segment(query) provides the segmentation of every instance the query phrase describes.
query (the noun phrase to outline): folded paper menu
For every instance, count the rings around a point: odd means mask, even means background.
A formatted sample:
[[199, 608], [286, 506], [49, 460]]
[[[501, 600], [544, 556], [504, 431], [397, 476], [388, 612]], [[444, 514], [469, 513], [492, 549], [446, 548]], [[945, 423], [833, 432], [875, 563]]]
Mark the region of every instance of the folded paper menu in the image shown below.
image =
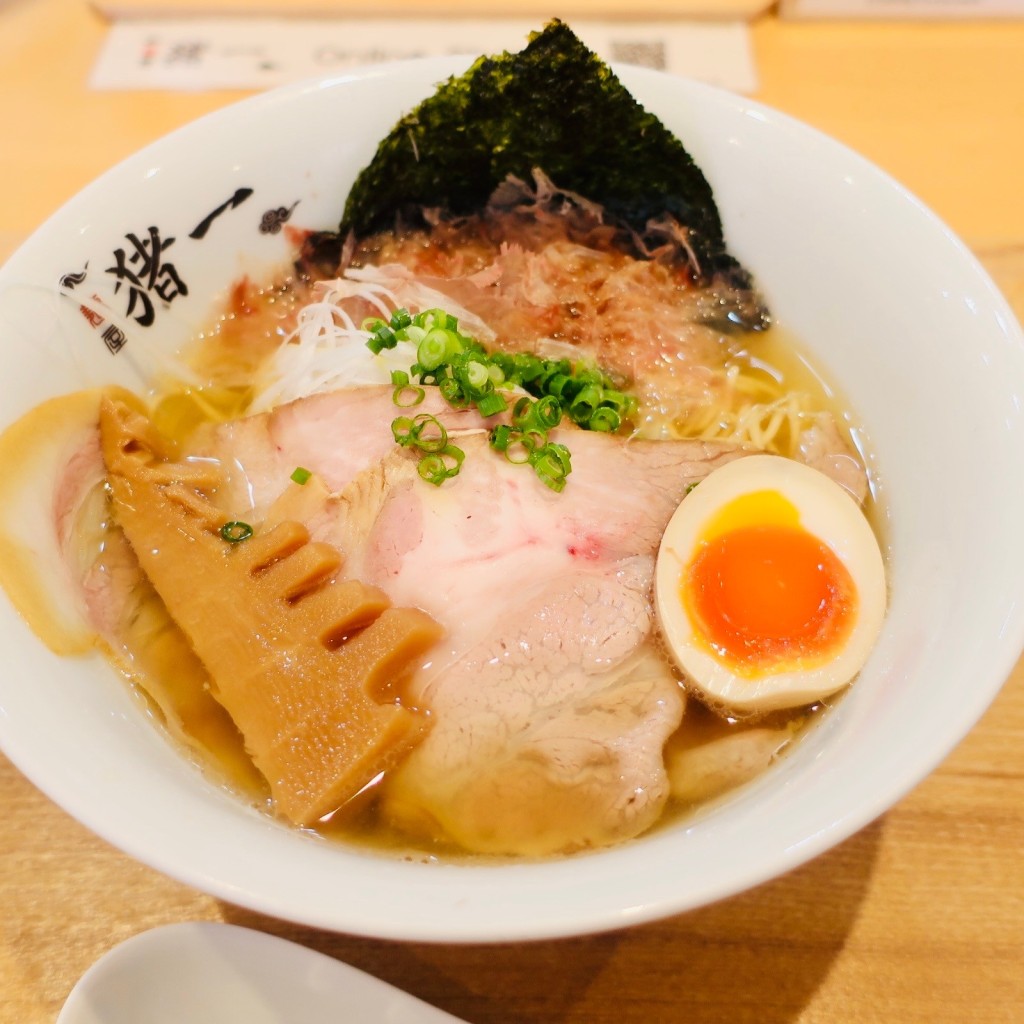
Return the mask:
[[553, 8], [550, 0], [294, 0], [181, 0], [95, 0], [94, 5], [102, 14], [112, 18], [140, 17], [247, 16], [328, 17], [382, 17], [402, 15], [412, 17], [541, 17], [545, 20], [555, 14], [566, 20], [577, 18], [682, 18], [741, 19], [752, 18], [771, 7], [773, 0], [608, 0], [562, 0]]
[[1013, 18], [1024, 18], [1024, 0], [781, 0], [779, 11], [780, 17], [796, 19], [804, 18], [809, 19], [936, 19], [951, 20]]
[[[478, 54], [520, 49], [530, 32], [540, 27], [541, 19], [320, 19], [229, 17], [120, 19], [111, 26], [90, 78], [91, 88], [103, 90], [155, 90], [264, 89], [298, 79], [345, 72], [360, 65], [425, 56], [466, 55], [467, 61]], [[736, 92], [755, 92], [757, 81], [748, 25], [745, 21], [594, 21], [573, 19], [572, 27], [591, 49], [607, 61], [643, 66], [705, 81]]]

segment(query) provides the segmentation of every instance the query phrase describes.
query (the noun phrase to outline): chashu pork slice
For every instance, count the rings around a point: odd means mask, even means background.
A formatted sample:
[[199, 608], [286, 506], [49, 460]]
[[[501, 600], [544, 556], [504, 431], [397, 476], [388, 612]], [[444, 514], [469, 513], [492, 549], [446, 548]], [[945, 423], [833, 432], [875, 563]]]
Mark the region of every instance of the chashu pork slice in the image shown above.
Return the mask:
[[530, 471], [493, 455], [482, 433], [459, 439], [467, 455], [458, 479], [440, 489], [423, 485], [405, 453], [394, 453], [342, 492], [337, 541], [358, 573], [396, 599], [422, 607], [446, 626], [446, 635], [413, 681], [416, 704], [431, 710], [432, 732], [392, 775], [383, 800], [395, 817], [447, 835], [467, 849], [486, 853], [540, 855], [614, 843], [641, 833], [659, 818], [669, 792], [662, 749], [681, 721], [685, 698], [676, 676], [653, 642], [652, 574], [662, 530], [689, 485], [734, 452], [698, 444], [623, 442], [602, 434], [572, 433], [573, 470], [563, 493], [549, 491]]
[[[445, 635], [412, 679], [413, 703], [431, 712], [432, 729], [382, 787], [384, 806], [394, 816], [481, 853], [540, 855], [615, 843], [643, 832], [659, 817], [669, 792], [662, 749], [683, 716], [684, 692], [653, 642], [652, 573], [663, 528], [689, 486], [741, 452], [730, 446], [697, 442], [641, 442], [580, 431], [562, 432], [572, 452], [572, 471], [562, 494], [547, 489], [527, 467], [513, 465], [489, 449], [485, 431], [470, 431], [456, 440], [467, 454], [459, 476], [437, 489], [419, 478], [414, 457], [390, 444], [379, 460], [379, 434], [389, 439], [390, 410], [362, 391], [318, 396], [217, 431], [208, 453], [237, 466], [251, 493], [288, 505], [286, 466], [303, 465], [317, 473], [328, 487], [310, 493], [304, 518], [314, 537], [339, 547], [346, 573], [382, 589], [395, 604], [421, 608], [445, 627]], [[271, 464], [275, 483], [261, 474]]]

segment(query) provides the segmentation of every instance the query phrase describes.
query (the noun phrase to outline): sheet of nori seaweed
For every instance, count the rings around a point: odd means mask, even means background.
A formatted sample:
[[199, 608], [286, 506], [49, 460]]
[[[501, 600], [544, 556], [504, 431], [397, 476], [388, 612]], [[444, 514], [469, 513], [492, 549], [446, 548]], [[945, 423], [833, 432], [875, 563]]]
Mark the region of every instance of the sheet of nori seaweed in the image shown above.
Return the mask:
[[528, 181], [537, 166], [559, 187], [580, 194], [604, 207], [607, 215], [642, 233], [648, 219], [668, 212], [691, 231], [690, 242], [700, 264], [702, 282], [722, 273], [733, 286], [750, 287], [750, 277], [727, 252], [719, 213], [708, 181], [679, 140], [637, 102], [609, 68], [562, 21], [554, 20], [533, 36], [522, 51], [478, 59], [466, 73], [443, 82], [432, 96], [401, 119], [379, 146], [370, 164], [360, 173], [348, 197], [339, 234], [361, 237], [394, 225], [397, 214], [415, 219], [416, 208], [435, 207], [456, 215], [480, 211], [497, 185], [511, 174]]

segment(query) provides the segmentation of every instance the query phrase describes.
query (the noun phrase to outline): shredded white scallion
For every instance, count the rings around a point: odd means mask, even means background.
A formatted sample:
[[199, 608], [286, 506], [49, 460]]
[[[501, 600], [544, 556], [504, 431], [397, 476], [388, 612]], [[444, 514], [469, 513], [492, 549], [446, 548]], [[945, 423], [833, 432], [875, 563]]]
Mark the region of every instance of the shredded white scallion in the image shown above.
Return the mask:
[[417, 281], [406, 268], [394, 264], [348, 269], [340, 278], [315, 285], [320, 297], [299, 310], [296, 326], [265, 365], [250, 410], [257, 413], [311, 394], [340, 388], [390, 383], [392, 370], [407, 370], [416, 360], [416, 345], [401, 341], [394, 349], [385, 349], [375, 355], [365, 345], [371, 335], [355, 322], [345, 304], [367, 306], [387, 322], [396, 308], [407, 308], [411, 313], [440, 306], [459, 319], [460, 329], [484, 342], [493, 340], [494, 332], [476, 316], [458, 306], [451, 298]]

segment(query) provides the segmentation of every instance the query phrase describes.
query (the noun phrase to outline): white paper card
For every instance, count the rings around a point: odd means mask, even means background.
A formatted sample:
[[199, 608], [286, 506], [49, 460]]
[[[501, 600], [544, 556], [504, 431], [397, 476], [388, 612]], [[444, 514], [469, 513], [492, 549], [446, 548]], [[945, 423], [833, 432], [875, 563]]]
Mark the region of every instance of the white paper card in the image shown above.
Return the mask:
[[781, 0], [780, 16], [791, 18], [899, 18], [970, 19], [1024, 17], [1024, 0]]
[[[474, 55], [521, 49], [536, 25], [533, 21], [476, 19], [330, 20], [281, 19], [195, 18], [120, 21], [112, 24], [91, 76], [90, 87], [99, 90], [146, 90], [187, 91], [221, 89], [264, 89], [298, 79], [340, 73], [365, 64], [414, 57], [463, 54]], [[755, 92], [757, 79], [748, 29], [745, 23], [573, 21], [573, 29], [588, 46], [607, 61], [646, 66], [705, 81], [740, 93]]]

